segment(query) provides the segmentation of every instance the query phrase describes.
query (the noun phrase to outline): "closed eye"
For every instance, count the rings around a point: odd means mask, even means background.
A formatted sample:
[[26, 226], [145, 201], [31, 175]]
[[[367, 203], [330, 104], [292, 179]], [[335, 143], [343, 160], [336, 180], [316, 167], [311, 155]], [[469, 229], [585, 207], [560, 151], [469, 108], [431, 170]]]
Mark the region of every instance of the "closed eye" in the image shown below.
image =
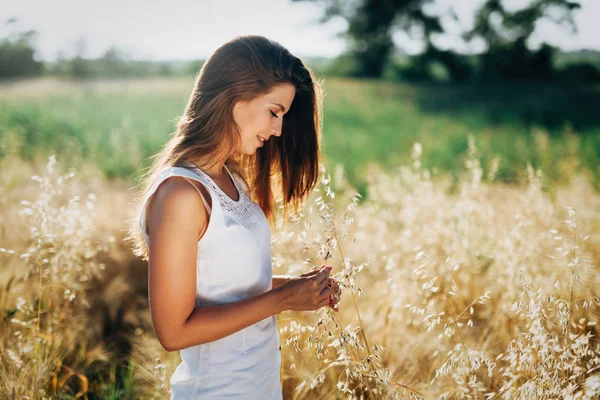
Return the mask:
[[278, 118], [280, 118], [271, 110], [269, 110], [273, 117]]

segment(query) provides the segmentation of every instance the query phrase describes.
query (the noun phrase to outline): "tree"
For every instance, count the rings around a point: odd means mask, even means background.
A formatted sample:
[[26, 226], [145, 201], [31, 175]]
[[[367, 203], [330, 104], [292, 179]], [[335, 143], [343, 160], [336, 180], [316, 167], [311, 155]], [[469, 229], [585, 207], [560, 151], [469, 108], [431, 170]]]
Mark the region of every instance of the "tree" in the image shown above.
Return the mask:
[[87, 47], [87, 43], [85, 37], [81, 37], [76, 40], [74, 45], [75, 49], [75, 55], [70, 62], [70, 69], [69, 74], [76, 78], [85, 78], [89, 77], [93, 75], [91, 67], [91, 63], [84, 57]]
[[9, 36], [0, 40], [0, 78], [40, 75], [43, 71], [43, 63], [35, 59], [35, 49], [33, 43], [38, 33], [34, 30], [30, 30], [22, 32], [17, 31], [16, 27], [18, 20], [15, 18], [10, 18], [5, 23], [11, 31]]
[[538, 51], [530, 50], [527, 45], [528, 41], [535, 30], [536, 24], [542, 18], [548, 19], [558, 25], [567, 25], [575, 32], [576, 28], [572, 13], [581, 6], [578, 2], [567, 0], [534, 0], [525, 7], [514, 11], [509, 11], [503, 4], [502, 0], [486, 0], [475, 16], [475, 23], [473, 29], [464, 34], [465, 40], [469, 41], [479, 38], [486, 44], [487, 50], [480, 55], [480, 76], [485, 79], [499, 78], [504, 79], [550, 79], [554, 73], [553, 62], [554, 48], [544, 43]]
[[325, 23], [337, 15], [348, 21], [348, 30], [345, 35], [349, 40], [349, 51], [357, 63], [357, 70], [353, 73], [358, 76], [373, 77], [380, 77], [394, 46], [392, 35], [395, 29], [401, 29], [407, 32], [421, 31], [425, 38], [429, 38], [431, 34], [443, 32], [438, 16], [428, 14], [423, 10], [426, 5], [434, 3], [434, 0], [352, 0], [348, 1], [338, 0], [292, 0], [296, 1], [320, 1], [325, 4], [325, 12], [320, 21]]
[[[450, 79], [454, 81], [465, 81], [471, 79], [473, 74], [473, 65], [466, 57], [449, 50], [441, 50], [431, 40], [434, 34], [445, 33], [440, 19], [446, 15], [435, 15], [427, 11], [435, 0], [292, 0], [297, 1], [319, 1], [326, 6], [321, 22], [326, 22], [337, 15], [348, 21], [348, 29], [345, 35], [349, 40], [349, 51], [358, 66], [354, 72], [358, 76], [380, 77], [394, 46], [392, 35], [397, 29], [408, 33], [421, 32], [425, 51], [412, 59], [412, 63], [403, 73], [416, 79], [429, 79], [430, 65], [437, 63], [444, 66]], [[479, 73], [481, 78], [523, 79], [549, 79], [554, 75], [553, 64], [554, 48], [544, 43], [539, 50], [531, 50], [526, 44], [535, 30], [536, 24], [541, 18], [546, 18], [560, 25], [569, 25], [576, 30], [572, 12], [580, 7], [579, 2], [568, 0], [530, 0], [525, 7], [510, 12], [504, 5], [502, 0], [485, 0], [476, 13], [474, 27], [463, 35], [463, 39], [468, 42], [477, 39], [483, 40], [487, 48], [479, 57]], [[446, 13], [452, 19], [458, 19], [451, 7]]]

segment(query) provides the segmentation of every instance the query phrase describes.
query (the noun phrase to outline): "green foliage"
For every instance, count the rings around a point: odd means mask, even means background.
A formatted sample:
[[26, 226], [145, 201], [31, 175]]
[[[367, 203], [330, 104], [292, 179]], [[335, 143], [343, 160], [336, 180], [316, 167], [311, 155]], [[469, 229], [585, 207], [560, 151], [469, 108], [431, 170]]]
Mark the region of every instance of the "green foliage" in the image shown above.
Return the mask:
[[18, 19], [12, 18], [5, 23], [11, 28], [10, 34], [4, 38], [0, 38], [0, 79], [23, 77], [39, 76], [43, 74], [80, 79], [97, 78], [137, 77], [158, 76], [185, 76], [196, 75], [204, 60], [182, 61], [156, 61], [134, 60], [124, 51], [115, 46], [110, 47], [102, 56], [96, 58], [86, 58], [83, 53], [86, 46], [85, 40], [81, 39], [76, 44], [76, 55], [67, 59], [61, 51], [57, 60], [52, 62], [45, 62], [35, 59], [36, 50], [34, 44], [38, 33], [32, 30], [18, 31], [16, 27]]
[[431, 45], [421, 54], [411, 57], [410, 62], [402, 64], [396, 64], [394, 68], [397, 78], [408, 81], [419, 82], [438, 82], [442, 81], [459, 82], [466, 82], [473, 78], [475, 70], [475, 65], [470, 57], [458, 54], [451, 51], [444, 50], [440, 50]]
[[557, 71], [557, 81], [568, 83], [593, 83], [600, 84], [600, 69], [592, 64], [590, 63], [585, 63], [580, 62], [569, 64]]
[[478, 38], [486, 44], [487, 50], [480, 55], [478, 75], [480, 79], [491, 80], [536, 80], [549, 81], [555, 78], [553, 57], [556, 49], [544, 43], [539, 50], [532, 50], [527, 47], [527, 42], [535, 30], [536, 24], [540, 19], [548, 19], [560, 26], [565, 24], [574, 30], [575, 26], [572, 13], [575, 9], [580, 8], [579, 3], [567, 0], [532, 0], [526, 6], [514, 11], [508, 10], [501, 0], [486, 0], [476, 13], [474, 27], [463, 36], [468, 41]]
[[48, 64], [48, 73], [52, 75], [82, 79], [89, 78], [110, 78], [133, 77], [166, 76], [170, 76], [181, 75], [185, 76], [194, 75], [202, 64], [199, 60], [186, 62], [154, 61], [134, 60], [129, 58], [128, 55], [116, 47], [111, 47], [102, 56], [95, 59], [85, 58], [81, 56], [76, 56], [72, 59], [60, 58], [55, 62]]
[[348, 53], [355, 61], [350, 70], [351, 76], [366, 77], [381, 77], [389, 59], [390, 53], [394, 46], [392, 35], [395, 30], [411, 31], [415, 29], [422, 30], [427, 38], [433, 33], [442, 33], [443, 30], [438, 16], [429, 14], [423, 11], [425, 6], [433, 3], [433, 0], [362, 0], [346, 2], [336, 0], [332, 1], [324, 1], [325, 7], [322, 21], [325, 22], [336, 16], [340, 16], [348, 21], [348, 30], [345, 35], [350, 39], [350, 48]]
[[[35, 50], [33, 46], [33, 41], [37, 35], [36, 31], [30, 30], [23, 32], [13, 32], [7, 37], [0, 40], [0, 78], [8, 78], [20, 76], [33, 76], [41, 74], [43, 70], [43, 63], [34, 58]], [[17, 21], [15, 18], [7, 20], [6, 25], [14, 25]]]
[[[600, 183], [600, 120], [594, 108], [599, 95], [593, 88], [584, 88], [526, 84], [476, 85], [401, 84], [379, 81], [336, 79], [327, 80], [323, 126], [325, 161], [328, 165], [343, 164], [353, 184], [364, 191], [367, 165], [374, 163], [387, 167], [411, 161], [408, 149], [418, 140], [427, 151], [422, 158], [424, 167], [435, 167], [441, 172], [453, 174], [462, 168], [468, 146], [467, 134], [475, 135], [481, 154], [485, 174], [496, 154], [500, 157], [498, 179], [508, 182], [524, 181], [522, 173], [528, 160], [535, 167], [542, 168], [550, 183], [566, 181], [575, 172], [585, 166]], [[109, 178], [134, 178], [167, 140], [185, 103], [193, 82], [191, 78], [181, 79], [170, 78], [162, 81], [109, 81], [92, 84], [69, 84], [73, 87], [61, 93], [41, 92], [38, 97], [21, 99], [18, 95], [0, 100], [0, 157], [15, 154], [26, 159], [41, 158], [54, 151], [67, 164], [74, 166], [90, 163], [98, 166]]]
[[[396, 77], [411, 81], [447, 81], [456, 82], [502, 80], [533, 80], [540, 81], [597, 82], [600, 72], [590, 65], [582, 65], [562, 71], [555, 71], [554, 55], [555, 49], [544, 43], [539, 50], [531, 50], [526, 44], [535, 29], [537, 22], [542, 19], [548, 19], [560, 26], [565, 25], [575, 28], [572, 12], [580, 7], [579, 3], [567, 0], [532, 0], [514, 12], [506, 8], [503, 0], [485, 0], [476, 13], [474, 26], [471, 30], [463, 32], [463, 38], [467, 43], [477, 38], [485, 43], [487, 49], [478, 56], [477, 62], [473, 62], [472, 57], [437, 48], [431, 40], [433, 34], [445, 33], [440, 20], [445, 17], [456, 18], [453, 9], [443, 10], [439, 8], [434, 12], [426, 7], [432, 3], [428, 0], [357, 0], [348, 2], [326, 0], [320, 2], [324, 4], [323, 23], [336, 16], [340, 16], [348, 21], [346, 36], [350, 39], [350, 49], [345, 55], [335, 60], [328, 72], [334, 76], [379, 77], [386, 75], [390, 63]], [[426, 49], [419, 55], [410, 58], [408, 65], [397, 66], [389, 57], [394, 47], [392, 36], [395, 30], [410, 33], [420, 31]]]

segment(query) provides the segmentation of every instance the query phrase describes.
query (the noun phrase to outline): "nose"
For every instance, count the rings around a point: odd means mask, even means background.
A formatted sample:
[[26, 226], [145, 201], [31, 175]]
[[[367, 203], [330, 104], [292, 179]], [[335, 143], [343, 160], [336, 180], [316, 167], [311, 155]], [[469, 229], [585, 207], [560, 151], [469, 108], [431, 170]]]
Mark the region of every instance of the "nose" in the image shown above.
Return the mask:
[[277, 137], [281, 136], [282, 130], [282, 126], [283, 122], [281, 117], [280, 119], [275, 125], [274, 129], [272, 130], [272, 134], [276, 136]]

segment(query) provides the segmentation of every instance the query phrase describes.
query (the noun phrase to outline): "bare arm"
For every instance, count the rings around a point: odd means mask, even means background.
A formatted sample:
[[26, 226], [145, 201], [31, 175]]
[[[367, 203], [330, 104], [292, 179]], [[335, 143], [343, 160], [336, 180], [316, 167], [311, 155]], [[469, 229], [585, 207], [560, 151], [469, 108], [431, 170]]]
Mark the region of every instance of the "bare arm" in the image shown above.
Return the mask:
[[249, 326], [268, 317], [284, 311], [284, 293], [277, 290], [270, 290], [260, 295], [231, 304], [196, 308], [182, 325], [180, 324], [178, 330], [171, 326], [170, 337], [163, 345], [167, 351], [173, 351], [199, 344], [210, 342], [222, 338]]
[[290, 279], [292, 278], [292, 276], [284, 275], [280, 275], [276, 276], [273, 276], [272, 281], [272, 288], [274, 289], [282, 285]]
[[161, 184], [148, 206], [148, 228], [150, 237], [149, 260], [149, 287], [150, 309], [155, 333], [162, 346], [169, 352], [220, 339], [275, 314], [285, 310], [313, 310], [328, 304], [328, 297], [331, 292], [327, 285], [330, 270], [326, 268], [296, 277], [290, 277], [275, 288], [260, 295], [232, 304], [195, 308], [197, 239], [202, 236], [208, 224], [208, 214], [197, 191], [187, 182], [181, 178], [173, 177]]

